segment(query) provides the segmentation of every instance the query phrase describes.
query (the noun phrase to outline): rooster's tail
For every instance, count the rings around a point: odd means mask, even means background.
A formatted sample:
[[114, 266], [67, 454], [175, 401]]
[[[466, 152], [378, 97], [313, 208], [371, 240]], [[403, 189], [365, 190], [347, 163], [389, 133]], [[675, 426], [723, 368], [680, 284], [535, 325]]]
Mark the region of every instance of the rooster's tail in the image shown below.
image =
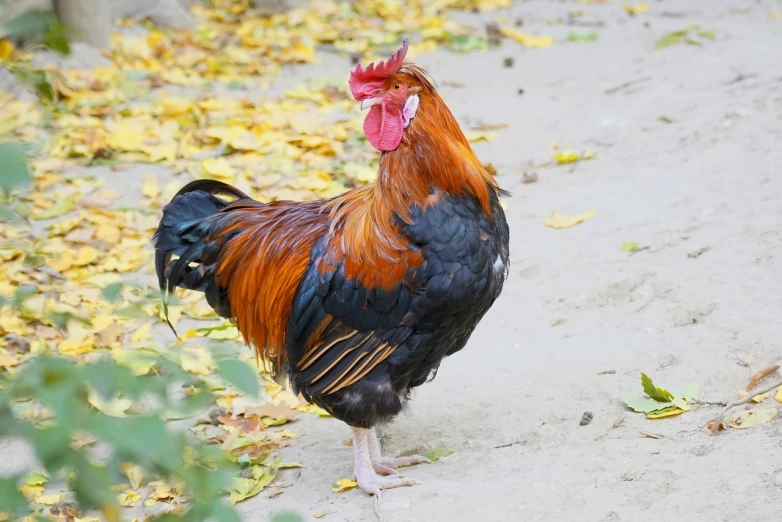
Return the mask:
[[[163, 294], [164, 312], [168, 316], [168, 304], [175, 288], [180, 287], [205, 293], [208, 303], [222, 317], [231, 317], [230, 303], [226, 290], [218, 287], [214, 279], [215, 268], [220, 248], [234, 234], [219, 234], [219, 240], [213, 239], [226, 225], [226, 214], [221, 211], [232, 202], [216, 196], [227, 196], [235, 200], [252, 200], [240, 190], [221, 182], [210, 180], [198, 180], [185, 185], [163, 209], [163, 216], [153, 238], [156, 271], [160, 288]], [[172, 261], [172, 256], [179, 257]]]

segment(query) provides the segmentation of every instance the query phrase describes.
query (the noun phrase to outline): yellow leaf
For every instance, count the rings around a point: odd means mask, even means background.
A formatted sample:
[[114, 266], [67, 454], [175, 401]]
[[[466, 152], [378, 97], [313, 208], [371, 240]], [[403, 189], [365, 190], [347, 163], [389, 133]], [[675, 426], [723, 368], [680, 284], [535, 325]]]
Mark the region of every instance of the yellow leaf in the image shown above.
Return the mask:
[[86, 246], [79, 249], [77, 253], [76, 257], [73, 262], [74, 266], [85, 266], [91, 263], [96, 260], [99, 254], [99, 251], [93, 247], [89, 246]]
[[232, 181], [236, 176], [237, 172], [235, 168], [231, 166], [227, 159], [223, 157], [217, 158], [207, 158], [201, 162], [201, 167], [204, 174], [211, 178], [224, 181]]
[[134, 343], [140, 343], [151, 339], [151, 335], [150, 331], [151, 323], [147, 322], [135, 330], [131, 336], [131, 341]]
[[142, 484], [144, 476], [144, 470], [139, 466], [135, 464], [131, 463], [122, 463], [121, 468], [122, 472], [127, 476], [130, 485], [132, 489], [138, 489]]
[[8, 61], [14, 54], [15, 50], [13, 45], [8, 39], [4, 38], [0, 38], [0, 62]]
[[47, 495], [40, 495], [33, 500], [38, 503], [48, 505], [52, 505], [57, 503], [62, 500], [62, 494], [49, 494]]
[[507, 27], [503, 27], [499, 29], [503, 36], [510, 38], [514, 40], [525, 47], [532, 48], [544, 48], [553, 45], [554, 39], [549, 36], [535, 36], [523, 33], [520, 32], [512, 28]]
[[767, 407], [765, 408], [757, 408], [740, 413], [736, 418], [727, 420], [727, 423], [732, 427], [738, 429], [747, 429], [755, 426], [759, 424], [766, 423], [775, 418], [777, 414], [777, 407]]
[[39, 496], [43, 493], [44, 489], [43, 485], [35, 485], [23, 484], [19, 489], [22, 494], [28, 501]]
[[667, 410], [657, 413], [647, 413], [645, 418], [654, 419], [666, 417], [678, 415], [685, 412], [686, 410], [679, 408], [675, 408], [673, 409]]
[[108, 399], [103, 398], [101, 395], [92, 389], [88, 391], [88, 403], [106, 415], [113, 417], [122, 418], [126, 417], [126, 412], [129, 410], [133, 403], [131, 399], [120, 398], [118, 394]]
[[582, 157], [572, 149], [568, 149], [563, 151], [555, 153], [555, 160], [557, 164], [563, 164], [577, 162]]
[[141, 187], [141, 191], [143, 195], [150, 199], [156, 199], [160, 194], [160, 188], [158, 184], [156, 174], [150, 174], [145, 176]]
[[587, 212], [570, 216], [558, 214], [553, 211], [551, 217], [544, 221], [544, 225], [556, 229], [564, 229], [573, 227], [595, 216], [595, 210], [591, 210]]
[[120, 506], [127, 507], [132, 507], [141, 499], [140, 495], [136, 492], [130, 489], [118, 495], [118, 502]]
[[775, 394], [775, 397], [774, 397], [776, 401], [782, 403], [782, 386], [779, 388], [778, 388]]
[[184, 370], [191, 373], [199, 375], [208, 375], [217, 368], [216, 367], [210, 352], [203, 348], [199, 347], [188, 347], [183, 350], [181, 358], [181, 365]]
[[339, 493], [350, 490], [358, 486], [358, 483], [348, 478], [344, 478], [337, 481], [333, 487], [332, 485], [332, 491]]
[[[749, 400], [751, 401], [749, 402], [760, 403], [766, 400], [769, 396], [770, 392], [764, 394], [758, 395]], [[746, 391], [741, 390], [737, 392], [738, 399], [744, 399], [749, 393]]]
[[648, 4], [644, 3], [640, 3], [635, 5], [629, 4], [625, 4], [623, 7], [626, 12], [631, 15], [635, 15], [648, 12], [649, 8]]

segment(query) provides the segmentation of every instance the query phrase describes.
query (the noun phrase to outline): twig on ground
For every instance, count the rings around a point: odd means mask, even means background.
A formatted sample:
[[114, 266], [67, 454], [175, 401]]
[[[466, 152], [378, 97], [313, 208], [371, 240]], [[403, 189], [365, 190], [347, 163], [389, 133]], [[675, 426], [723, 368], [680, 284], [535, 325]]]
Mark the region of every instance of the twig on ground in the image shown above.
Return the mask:
[[723, 407], [727, 406], [728, 402], [726, 401], [704, 401], [696, 399], [687, 399], [687, 403], [691, 403], [695, 405], [704, 406], [719, 406]]
[[649, 81], [653, 78], [649, 76], [638, 78], [638, 79], [628, 81], [622, 84], [604, 91], [607, 95], [613, 94], [628, 87], [632, 86]]
[[494, 449], [499, 449], [504, 448], [511, 447], [518, 444], [526, 444], [526, 440], [522, 440], [524, 441], [516, 441], [509, 443], [504, 444], [497, 446], [494, 447]]
[[722, 423], [723, 419], [727, 412], [736, 407], [747, 403], [755, 397], [768, 393], [782, 386], [782, 379], [779, 379], [773, 383], [762, 388], [749, 393], [743, 398], [726, 404], [723, 410], [716, 416], [700, 427], [698, 430], [701, 430], [712, 423]]

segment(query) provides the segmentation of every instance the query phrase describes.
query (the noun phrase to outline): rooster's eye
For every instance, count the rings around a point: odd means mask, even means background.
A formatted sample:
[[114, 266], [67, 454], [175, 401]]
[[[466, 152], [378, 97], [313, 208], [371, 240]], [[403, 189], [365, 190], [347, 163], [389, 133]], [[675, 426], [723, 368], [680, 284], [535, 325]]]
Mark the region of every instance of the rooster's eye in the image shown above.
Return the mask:
[[394, 84], [393, 88], [396, 92], [397, 91], [401, 90], [401, 86], [398, 82], [397, 84]]

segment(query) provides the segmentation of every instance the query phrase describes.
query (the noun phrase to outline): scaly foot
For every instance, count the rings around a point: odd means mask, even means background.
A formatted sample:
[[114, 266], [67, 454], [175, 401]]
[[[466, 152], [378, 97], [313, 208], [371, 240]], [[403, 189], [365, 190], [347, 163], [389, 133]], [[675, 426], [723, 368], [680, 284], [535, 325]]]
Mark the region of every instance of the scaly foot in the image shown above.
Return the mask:
[[[370, 429], [353, 428], [355, 460], [355, 470], [356, 480], [363, 491], [379, 498], [383, 490], [419, 484], [416, 480], [399, 475], [395, 469], [379, 462], [376, 464], [372, 458], [371, 451], [372, 446], [370, 437], [374, 437], [374, 441], [377, 442], [374, 430]], [[378, 473], [384, 473], [391, 476], [382, 476]]]
[[375, 429], [371, 427], [367, 432], [369, 447], [370, 457], [374, 470], [378, 473], [385, 475], [394, 475], [398, 474], [396, 468], [431, 462], [428, 458], [417, 455], [393, 458], [383, 457], [381, 451], [381, 447]]

